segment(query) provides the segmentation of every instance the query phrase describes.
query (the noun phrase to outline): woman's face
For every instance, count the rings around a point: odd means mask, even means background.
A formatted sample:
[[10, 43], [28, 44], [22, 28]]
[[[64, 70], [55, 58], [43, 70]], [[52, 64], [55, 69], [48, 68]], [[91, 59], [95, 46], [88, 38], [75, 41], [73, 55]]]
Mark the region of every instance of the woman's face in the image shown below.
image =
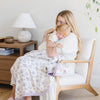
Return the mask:
[[61, 25], [62, 24], [66, 24], [66, 20], [63, 18], [64, 17], [58, 16], [57, 22], [57, 26]]

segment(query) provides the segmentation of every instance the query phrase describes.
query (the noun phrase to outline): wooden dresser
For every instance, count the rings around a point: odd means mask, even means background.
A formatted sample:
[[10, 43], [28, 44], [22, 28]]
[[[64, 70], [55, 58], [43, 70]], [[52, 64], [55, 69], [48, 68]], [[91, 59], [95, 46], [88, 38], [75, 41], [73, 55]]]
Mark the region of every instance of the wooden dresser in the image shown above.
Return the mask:
[[1, 56], [0, 54], [0, 83], [5, 84], [10, 84], [11, 77], [10, 70], [10, 69], [14, 62], [17, 58], [17, 57], [21, 56], [26, 52], [25, 48], [31, 45], [34, 45], [34, 49], [37, 49], [37, 41], [32, 41], [25, 43], [20, 43], [17, 41], [13, 42], [15, 43], [9, 44], [8, 44], [4, 42], [0, 42], [0, 49], [1, 47], [8, 48], [14, 48], [15, 50], [14, 54], [13, 54], [6, 56]]

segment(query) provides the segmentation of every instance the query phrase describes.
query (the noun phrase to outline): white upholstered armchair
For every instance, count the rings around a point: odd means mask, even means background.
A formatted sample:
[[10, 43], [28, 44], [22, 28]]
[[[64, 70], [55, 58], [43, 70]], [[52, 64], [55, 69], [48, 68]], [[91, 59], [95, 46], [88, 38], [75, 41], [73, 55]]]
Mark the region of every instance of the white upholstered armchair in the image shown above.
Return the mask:
[[[55, 78], [57, 79], [55, 80], [52, 76], [51, 79], [52, 80], [54, 81], [51, 81], [51, 84], [50, 89], [48, 93], [45, 94], [47, 95], [41, 96], [40, 95], [40, 100], [58, 100], [59, 93], [62, 91], [70, 90], [75, 89], [85, 88], [86, 89], [92, 93], [97, 96], [99, 94], [91, 87], [90, 82], [91, 76], [93, 64], [95, 51], [96, 44], [96, 40], [94, 39], [83, 39], [81, 40], [82, 44], [82, 50], [79, 56], [79, 60], [67, 61], [59, 61], [62, 63], [76, 63], [75, 70], [75, 74], [73, 75], [69, 75], [65, 77], [61, 77], [57, 76]], [[56, 84], [53, 84], [54, 83]]]
[[91, 92], [92, 93], [96, 96], [99, 94], [91, 87], [90, 83], [91, 75], [93, 64], [95, 51], [96, 43], [95, 39], [82, 39], [82, 51], [79, 56], [79, 59], [81, 60], [66, 61], [59, 61], [62, 63], [76, 63], [76, 66], [75, 71], [76, 69], [75, 75], [71, 76], [63, 77], [65, 78], [58, 78], [60, 77], [56, 76], [57, 87], [56, 85], [56, 100], [58, 100], [58, 96], [61, 90], [62, 91], [75, 89], [84, 88]]

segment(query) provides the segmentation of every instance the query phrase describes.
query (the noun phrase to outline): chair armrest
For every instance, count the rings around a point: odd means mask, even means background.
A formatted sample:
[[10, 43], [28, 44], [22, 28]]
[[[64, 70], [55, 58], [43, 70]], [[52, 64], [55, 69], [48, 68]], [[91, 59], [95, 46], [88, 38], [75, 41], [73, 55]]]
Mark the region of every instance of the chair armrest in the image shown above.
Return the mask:
[[[62, 60], [58, 62], [61, 63], [63, 64], [64, 63], [91, 63], [91, 60]], [[59, 86], [59, 79], [60, 77], [59, 76], [55, 76], [56, 81], [58, 86]]]
[[62, 61], [58, 61], [63, 64], [64, 63], [90, 63], [92, 61], [88, 60], [60, 60]]

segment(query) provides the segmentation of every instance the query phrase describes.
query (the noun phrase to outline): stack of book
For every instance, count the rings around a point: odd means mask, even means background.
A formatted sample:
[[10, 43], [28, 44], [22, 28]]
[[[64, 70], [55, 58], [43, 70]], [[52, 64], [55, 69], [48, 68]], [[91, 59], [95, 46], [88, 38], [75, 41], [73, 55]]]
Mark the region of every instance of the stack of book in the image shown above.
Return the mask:
[[14, 53], [14, 49], [12, 48], [0, 48], [0, 55], [6, 55], [4, 56], [9, 55]]

